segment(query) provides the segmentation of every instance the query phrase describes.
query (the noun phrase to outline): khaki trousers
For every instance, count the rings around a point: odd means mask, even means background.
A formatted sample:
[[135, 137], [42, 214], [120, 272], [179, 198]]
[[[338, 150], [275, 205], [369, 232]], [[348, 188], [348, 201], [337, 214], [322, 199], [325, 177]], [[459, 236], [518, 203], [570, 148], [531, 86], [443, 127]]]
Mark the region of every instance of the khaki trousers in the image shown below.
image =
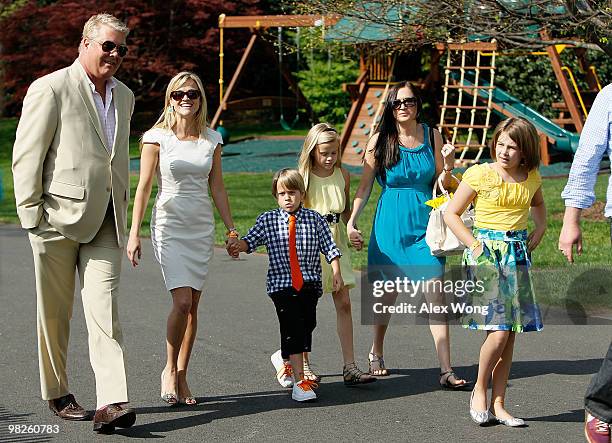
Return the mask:
[[30, 230], [29, 237], [34, 257], [37, 297], [37, 325], [39, 366], [42, 398], [48, 400], [60, 397], [69, 393], [66, 369], [67, 354], [75, 287], [75, 270], [78, 270], [85, 318], [88, 331], [89, 356], [96, 380], [97, 409], [108, 404], [128, 401], [126, 376], [122, 344], [122, 337], [117, 308], [118, 289], [123, 249], [118, 247], [112, 210], [107, 215], [99, 231], [92, 241], [85, 244], [76, 242], [65, 237], [47, 223], [44, 217], [38, 227]]

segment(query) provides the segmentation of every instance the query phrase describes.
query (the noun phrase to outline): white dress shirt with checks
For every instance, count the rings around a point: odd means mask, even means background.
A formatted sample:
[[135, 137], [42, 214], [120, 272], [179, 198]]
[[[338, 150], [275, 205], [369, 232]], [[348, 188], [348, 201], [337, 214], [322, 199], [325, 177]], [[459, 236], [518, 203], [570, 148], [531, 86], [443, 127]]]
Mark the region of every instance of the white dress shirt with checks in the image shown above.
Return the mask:
[[[595, 201], [594, 188], [602, 159], [607, 154], [608, 158], [612, 158], [612, 84], [609, 84], [599, 92], [591, 108], [580, 137], [579, 146], [575, 154], [566, 186], [561, 195], [565, 202], [565, 206], [582, 209], [589, 208]], [[607, 202], [605, 210], [605, 217], [612, 217], [612, 175], [608, 181], [607, 196]]]

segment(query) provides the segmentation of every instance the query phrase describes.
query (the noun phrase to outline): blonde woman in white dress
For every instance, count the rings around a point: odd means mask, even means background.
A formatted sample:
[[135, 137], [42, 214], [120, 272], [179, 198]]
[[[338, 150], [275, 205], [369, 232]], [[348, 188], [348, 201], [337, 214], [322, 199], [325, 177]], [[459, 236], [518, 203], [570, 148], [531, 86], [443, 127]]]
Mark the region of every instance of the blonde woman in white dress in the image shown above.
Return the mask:
[[138, 234], [151, 192], [153, 177], [157, 176], [158, 192], [151, 216], [151, 236], [155, 258], [159, 261], [167, 289], [172, 295], [172, 308], [167, 321], [167, 361], [161, 376], [161, 399], [171, 405], [179, 403], [194, 405], [198, 402], [187, 385], [187, 369], [197, 330], [197, 308], [208, 270], [208, 264], [213, 254], [214, 234], [214, 217], [209, 192], [228, 231], [228, 242], [236, 242], [238, 236], [234, 228], [227, 196], [222, 177], [221, 152], [221, 135], [206, 126], [206, 101], [202, 83], [198, 76], [189, 72], [181, 72], [171, 79], [166, 91], [164, 111], [154, 126], [143, 135], [139, 182], [134, 199], [132, 222], [127, 248], [127, 255], [133, 266], [137, 266], [141, 255], [141, 242]]

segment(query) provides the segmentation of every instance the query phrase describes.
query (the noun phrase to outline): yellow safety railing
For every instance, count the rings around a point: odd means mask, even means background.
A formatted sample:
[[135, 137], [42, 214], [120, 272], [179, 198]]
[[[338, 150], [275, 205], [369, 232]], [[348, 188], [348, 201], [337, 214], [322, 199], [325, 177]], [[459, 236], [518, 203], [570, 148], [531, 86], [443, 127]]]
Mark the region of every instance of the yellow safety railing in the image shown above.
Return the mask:
[[[512, 50], [507, 51], [494, 51], [498, 57], [514, 57], [530, 55], [535, 56], [544, 56], [549, 54], [545, 51], [528, 51]], [[563, 44], [554, 45], [556, 49], [559, 54], [568, 47], [571, 47], [571, 45]], [[493, 52], [486, 52], [480, 51], [482, 56], [493, 56]]]
[[224, 29], [222, 26], [226, 16], [225, 14], [220, 14], [218, 19], [220, 28], [220, 34], [219, 57], [220, 69], [219, 82], [220, 94], [219, 96], [220, 104], [223, 99], [223, 90], [224, 80], [223, 76], [224, 76], [223, 70], [224, 62], [223, 64], [224, 58], [223, 44], [224, 42]]
[[596, 70], [595, 66], [591, 65], [590, 65], [588, 69], [592, 72], [597, 84], [599, 90], [601, 91], [602, 87], [600, 80], [596, 71]]
[[579, 88], [572, 72], [569, 67], [565, 66], [562, 66], [561, 69], [569, 74], [570, 80], [574, 88], [574, 89], [579, 101], [585, 117], [589, 114], [588, 113], [580, 92]]

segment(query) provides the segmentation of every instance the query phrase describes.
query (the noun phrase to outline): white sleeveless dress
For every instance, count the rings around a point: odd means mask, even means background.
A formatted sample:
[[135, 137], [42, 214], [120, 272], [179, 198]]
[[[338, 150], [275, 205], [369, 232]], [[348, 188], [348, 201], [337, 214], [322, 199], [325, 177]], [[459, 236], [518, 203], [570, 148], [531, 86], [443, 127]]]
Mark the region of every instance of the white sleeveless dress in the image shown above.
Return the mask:
[[212, 166], [213, 156], [216, 146], [222, 143], [221, 135], [208, 127], [206, 139], [201, 137], [196, 141], [181, 141], [169, 130], [154, 128], [143, 134], [143, 143], [157, 143], [160, 147], [157, 174], [158, 192], [152, 212], [151, 225], [151, 238], [155, 257], [160, 264], [164, 280], [168, 290], [180, 287], [190, 287], [196, 290], [202, 290], [208, 271], [208, 264], [213, 254], [214, 232], [213, 210], [208, 191], [208, 179]]

